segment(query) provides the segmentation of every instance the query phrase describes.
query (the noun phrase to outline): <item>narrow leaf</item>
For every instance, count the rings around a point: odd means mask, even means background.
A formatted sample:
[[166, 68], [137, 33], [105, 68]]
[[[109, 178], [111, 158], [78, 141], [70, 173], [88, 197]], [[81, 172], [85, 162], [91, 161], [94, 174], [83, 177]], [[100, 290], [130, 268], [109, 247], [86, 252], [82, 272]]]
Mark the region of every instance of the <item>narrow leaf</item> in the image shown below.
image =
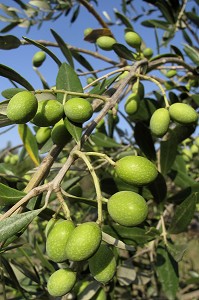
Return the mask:
[[[61, 89], [67, 91], [78, 92], [82, 92], [83, 94], [83, 89], [80, 81], [79, 78], [74, 70], [71, 66], [66, 63], [63, 63], [60, 67], [57, 75], [56, 82], [56, 87], [57, 89]], [[58, 101], [62, 102], [63, 100], [63, 94], [58, 93], [57, 96]], [[72, 98], [72, 96], [68, 95], [68, 99]]]
[[170, 134], [170, 135], [166, 141], [161, 141], [160, 148], [160, 159], [161, 173], [164, 175], [166, 175], [171, 168], [175, 160], [177, 153], [177, 149], [178, 145], [176, 136], [174, 135], [176, 134]]
[[91, 135], [91, 139], [95, 144], [96, 146], [110, 148], [121, 147], [121, 145], [116, 142], [115, 141], [115, 140], [100, 132], [98, 132], [96, 133]]
[[188, 246], [187, 244], [179, 244], [179, 245], [171, 243], [172, 242], [167, 242], [167, 248], [172, 257], [174, 258], [176, 262], [177, 262], [181, 261], [183, 257]]
[[[71, 48], [70, 52], [71, 51], [72, 56], [76, 59], [79, 64], [80, 64], [88, 70], [90, 71], [94, 71], [93, 67], [91, 65], [88, 61], [89, 60], [86, 60], [84, 56], [80, 55], [76, 50], [72, 50]], [[95, 73], [94, 76], [96, 76]]]
[[45, 52], [56, 62], [58, 66], [61, 66], [61, 62], [54, 53], [53, 53], [47, 48], [41, 44], [30, 39], [26, 37], [23, 37], [23, 39], [39, 48]]
[[19, 126], [18, 124], [18, 129], [20, 137], [23, 142], [24, 146], [30, 157], [35, 164], [37, 166], [38, 166], [40, 162], [38, 148], [37, 143], [35, 137], [32, 133], [28, 126], [29, 125], [24, 124], [20, 124]]
[[0, 184], [0, 206], [16, 204], [15, 203], [25, 196], [25, 193], [21, 191], [19, 191], [13, 188], [7, 186], [1, 183]]
[[112, 48], [113, 48], [113, 49], [118, 56], [125, 59], [133, 61], [134, 59], [135, 61], [135, 59], [132, 53], [127, 47], [122, 44], [118, 43], [115, 43]]
[[7, 50], [14, 49], [18, 48], [21, 44], [20, 40], [16, 37], [12, 35], [8, 35], [4, 36], [0, 36], [0, 49]]
[[0, 234], [0, 242], [2, 242], [7, 239], [11, 237], [22, 230], [24, 227], [28, 226], [37, 215], [41, 212], [43, 208], [40, 209], [24, 213], [14, 215], [8, 218], [1, 221]]
[[185, 53], [186, 53], [193, 62], [197, 65], [199, 65], [199, 51], [195, 48], [189, 45], [185, 45], [184, 48]]
[[24, 78], [22, 76], [12, 69], [2, 64], [0, 64], [0, 76], [7, 78], [14, 81], [18, 83], [24, 87], [28, 90], [34, 90], [34, 89], [30, 83]]
[[197, 194], [198, 193], [193, 193], [184, 200], [177, 208], [173, 217], [170, 225], [169, 232], [172, 234], [177, 234], [186, 230], [192, 219], [196, 208]]
[[157, 254], [156, 267], [157, 276], [162, 286], [162, 288], [166, 296], [169, 300], [174, 300], [176, 299], [176, 295], [178, 288], [179, 283], [178, 270], [178, 266], [177, 264], [167, 250], [167, 249], [162, 246], [158, 246], [157, 250]]
[[158, 28], [166, 30], [168, 29], [168, 24], [169, 26], [168, 22], [156, 20], [145, 20], [147, 21], [143, 21], [141, 24], [146, 27]]
[[19, 92], [24, 91], [26, 90], [22, 88], [9, 88], [5, 90], [4, 90], [1, 92], [2, 96], [6, 98], [7, 99], [9, 99], [13, 97], [13, 96]]
[[64, 123], [69, 133], [70, 133], [77, 143], [80, 141], [82, 134], [83, 129], [82, 128], [82, 124], [73, 122], [67, 118], [65, 118], [64, 121]]
[[67, 45], [61, 37], [52, 29], [51, 30], [51, 31], [61, 50], [66, 59], [72, 68], [74, 68], [73, 58], [72, 57], [71, 52], [67, 46]]
[[115, 14], [118, 19], [128, 28], [131, 28], [133, 31], [133, 27], [132, 24], [126, 16], [117, 11], [115, 11]]

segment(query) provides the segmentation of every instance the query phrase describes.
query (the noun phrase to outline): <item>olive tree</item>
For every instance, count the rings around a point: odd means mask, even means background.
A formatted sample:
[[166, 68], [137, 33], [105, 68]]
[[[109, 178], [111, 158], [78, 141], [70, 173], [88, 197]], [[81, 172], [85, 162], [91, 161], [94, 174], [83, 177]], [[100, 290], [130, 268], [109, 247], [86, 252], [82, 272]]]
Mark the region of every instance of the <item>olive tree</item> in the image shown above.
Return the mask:
[[[41, 82], [41, 87], [34, 87], [28, 78], [14, 70], [11, 65], [0, 65], [0, 75], [8, 80], [10, 87], [1, 91], [0, 114], [1, 138], [8, 134], [13, 126], [17, 127], [22, 143], [12, 147], [12, 142], [0, 152], [0, 231], [1, 253], [0, 257], [1, 281], [0, 292], [2, 299], [190, 299], [198, 299], [199, 267], [196, 241], [198, 226], [198, 159], [199, 139], [197, 135], [199, 97], [198, 92], [199, 57], [198, 50], [198, 1], [174, 0], [155, 1], [149, 0], [137, 1], [120, 0], [121, 10], [114, 10], [114, 19], [110, 19], [107, 11], [103, 16], [98, 9], [98, 0], [50, 1], [15, 1], [14, 8], [0, 3], [1, 14], [0, 21], [9, 23], [1, 30], [0, 48], [14, 55], [16, 49], [34, 47], [36, 53], [32, 59], [33, 68]], [[99, 28], [83, 28], [82, 42], [87, 42], [88, 48], [79, 48], [64, 39], [59, 33], [51, 29], [52, 41], [39, 39], [30, 39], [31, 27], [62, 18], [70, 18], [71, 23], [78, 23], [80, 11], [83, 7], [99, 24]], [[43, 76], [39, 68], [45, 65], [47, 71], [46, 57], [50, 57], [55, 65], [54, 86], [50, 86]], [[151, 30], [156, 42], [153, 48], [147, 47], [144, 37], [134, 29], [138, 25]], [[27, 37], [20, 38], [12, 34], [12, 30], [18, 26], [27, 28]], [[123, 28], [124, 38], [122, 44], [112, 30], [112, 26]], [[178, 44], [176, 37], [180, 32], [184, 41], [182, 45]], [[61, 61], [54, 47], [59, 50], [65, 61]], [[92, 43], [94, 51], [89, 49]]]

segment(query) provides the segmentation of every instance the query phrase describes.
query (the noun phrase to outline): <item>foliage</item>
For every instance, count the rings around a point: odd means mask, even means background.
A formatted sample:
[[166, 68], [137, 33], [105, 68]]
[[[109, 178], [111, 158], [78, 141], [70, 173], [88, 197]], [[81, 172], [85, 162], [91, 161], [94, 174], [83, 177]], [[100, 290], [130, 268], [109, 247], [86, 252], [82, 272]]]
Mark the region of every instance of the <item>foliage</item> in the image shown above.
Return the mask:
[[[76, 283], [73, 288], [73, 279], [68, 294], [61, 299], [96, 299], [102, 292], [105, 299], [197, 299], [199, 294], [198, 288], [199, 276], [198, 254], [193, 244], [198, 233], [194, 228], [198, 230], [199, 212], [198, 152], [199, 148], [197, 115], [199, 102], [198, 89], [199, 61], [197, 32], [199, 21], [197, 13], [199, 1], [193, 1], [191, 12], [187, 7], [187, 1], [173, 0], [156, 1], [144, 0], [138, 14], [134, 1], [121, 0], [121, 12], [114, 10], [115, 20], [103, 19], [98, 10], [98, 1], [75, 0], [25, 1], [15, 0], [16, 7], [0, 4], [0, 21], [10, 23], [1, 30], [0, 49], [13, 51], [28, 44], [38, 48], [44, 54], [51, 57], [58, 68], [54, 81], [56, 85], [50, 88], [36, 66], [33, 67], [40, 79], [44, 89], [34, 88], [28, 80], [9, 66], [0, 64], [0, 75], [8, 79], [11, 87], [0, 92], [4, 100], [0, 102], [0, 125], [3, 129], [2, 134], [9, 134], [9, 129], [16, 125], [23, 144], [16, 147], [9, 146], [0, 151], [0, 261], [1, 277], [0, 298], [5, 299], [55, 299], [48, 294], [47, 285], [50, 276], [60, 269], [72, 270]], [[56, 139], [51, 137], [52, 126], [44, 126], [49, 129], [43, 138], [37, 135], [41, 127], [29, 123], [17, 125], [7, 117], [7, 106], [13, 96], [28, 90], [35, 96], [38, 102], [47, 100], [58, 101], [61, 108], [70, 99], [86, 99], [92, 106], [94, 114], [86, 123], [74, 121], [67, 113], [60, 115], [59, 119], [64, 127]], [[86, 30], [84, 40], [89, 43], [95, 43], [101, 37], [110, 37], [117, 42], [94, 51], [77, 48], [66, 43], [58, 33], [51, 29], [57, 47], [66, 59], [63, 63], [50, 48], [50, 41], [33, 40], [25, 37], [21, 40], [10, 33], [16, 26], [25, 27], [29, 33], [31, 26], [38, 25], [38, 29], [46, 21], [56, 21], [60, 16], [70, 18], [71, 23], [78, 22], [79, 13], [83, 7], [99, 22], [99, 28]], [[113, 221], [108, 212], [107, 203], [111, 196], [122, 191], [129, 191], [146, 200], [148, 213], [147, 218], [140, 224], [128, 227]], [[71, 231], [69, 240], [73, 242], [74, 250], [63, 242], [70, 255], [77, 255], [76, 259], [67, 258], [60, 262], [51, 260], [46, 252], [47, 230], [48, 221], [53, 218], [53, 226], [58, 226], [56, 220], [72, 220], [76, 226], [75, 233]], [[105, 274], [109, 280], [104, 284], [96, 280], [89, 270], [89, 254], [93, 259], [98, 248], [104, 244], [117, 264], [115, 275]], [[124, 34], [134, 32], [134, 24], [139, 24], [152, 30], [156, 39], [156, 46], [149, 51], [143, 37], [139, 34], [140, 39], [136, 47], [131, 47], [131, 40], [126, 46], [118, 42], [111, 30], [112, 25], [124, 27]], [[116, 171], [117, 162], [128, 156], [144, 156], [145, 165], [138, 165], [138, 171], [144, 184], [134, 185], [126, 172], [126, 166], [122, 171], [124, 175], [122, 180]], [[166, 123], [159, 127], [162, 118], [157, 113], [163, 109], [168, 112], [170, 106], [175, 104], [184, 104], [180, 107], [188, 107], [195, 117], [190, 122], [187, 113], [180, 112], [183, 116], [178, 123], [178, 108], [173, 119], [167, 114]], [[96, 66], [87, 59], [87, 55], [106, 64], [101, 70], [96, 70]], [[132, 92], [136, 97], [136, 104], [129, 114], [125, 107], [132, 97]], [[153, 180], [145, 180], [149, 175], [146, 167], [147, 163], [153, 166], [155, 173]], [[181, 48], [175, 41], [176, 34], [180, 30], [185, 42]], [[83, 231], [86, 223], [97, 228], [97, 236], [91, 237], [95, 232]], [[146, 81], [152, 83], [150, 91], [146, 92]], [[129, 163], [128, 170], [129, 174], [136, 172]], [[78, 253], [86, 252], [85, 259], [79, 258]], [[120, 213], [125, 215], [125, 207], [121, 205]], [[84, 86], [84, 79], [93, 78]], [[61, 139], [60, 143], [54, 144], [60, 134]], [[112, 59], [111, 54], [116, 55], [117, 61]], [[150, 126], [153, 115], [153, 131]], [[44, 58], [39, 65], [47, 63]], [[94, 250], [90, 249], [90, 239]], [[53, 252], [57, 250], [53, 243]], [[102, 70], [104, 75], [98, 76]], [[103, 55], [108, 50], [108, 56]], [[86, 248], [82, 250], [85, 241]], [[68, 286], [62, 290], [68, 291]]]

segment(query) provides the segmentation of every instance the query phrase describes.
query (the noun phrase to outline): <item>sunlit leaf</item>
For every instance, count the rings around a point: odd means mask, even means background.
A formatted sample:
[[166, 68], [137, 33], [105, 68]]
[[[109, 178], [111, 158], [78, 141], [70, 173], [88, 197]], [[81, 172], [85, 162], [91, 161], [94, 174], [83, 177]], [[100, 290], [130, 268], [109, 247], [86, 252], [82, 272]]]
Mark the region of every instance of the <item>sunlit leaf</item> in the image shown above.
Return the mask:
[[91, 135], [91, 138], [93, 142], [94, 142], [96, 146], [110, 148], [121, 147], [121, 144], [118, 144], [115, 140], [100, 132], [98, 132], [96, 133]]
[[6, 98], [7, 99], [9, 99], [13, 97], [13, 96], [19, 92], [24, 91], [26, 90], [22, 88], [9, 88], [5, 90], [4, 90], [1, 92], [2, 96]]
[[18, 129], [20, 137], [23, 142], [24, 146], [30, 157], [36, 166], [38, 166], [40, 162], [38, 148], [35, 136], [33, 134], [29, 128], [28, 125], [24, 124], [20, 124], [19, 126], [18, 124]]
[[142, 25], [147, 27], [158, 28], [166, 30], [168, 29], [168, 24], [169, 26], [168, 22], [157, 20], [148, 20], [144, 21], [141, 23]]
[[68, 131], [75, 140], [77, 142], [79, 142], [81, 138], [83, 129], [82, 126], [82, 124], [73, 122], [67, 118], [65, 118], [64, 121], [64, 123]]
[[32, 0], [34, 1], [29, 1], [30, 4], [37, 7], [41, 10], [47, 11], [51, 9], [50, 4], [49, 6], [48, 1], [44, 1]]
[[133, 31], [133, 27], [132, 24], [126, 16], [117, 11], [115, 11], [115, 14], [118, 19], [128, 28], [131, 28]]
[[199, 53], [198, 49], [195, 48], [189, 45], [184, 45], [184, 50], [185, 52], [192, 61], [197, 65], [199, 65]]
[[168, 250], [171, 255], [175, 260], [177, 262], [181, 261], [183, 257], [188, 246], [187, 244], [174, 244], [170, 242], [167, 242], [167, 246], [166, 244]]

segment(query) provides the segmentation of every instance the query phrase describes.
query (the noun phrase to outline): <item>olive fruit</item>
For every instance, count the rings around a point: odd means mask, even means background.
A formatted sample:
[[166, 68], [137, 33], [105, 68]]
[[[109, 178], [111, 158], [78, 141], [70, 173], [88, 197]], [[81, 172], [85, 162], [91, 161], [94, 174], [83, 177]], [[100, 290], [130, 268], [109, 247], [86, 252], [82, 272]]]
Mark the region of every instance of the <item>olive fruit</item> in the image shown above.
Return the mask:
[[169, 111], [171, 119], [181, 124], [189, 124], [194, 123], [197, 121], [198, 117], [197, 112], [190, 106], [184, 103], [174, 103], [169, 107]]
[[166, 75], [166, 77], [170, 78], [174, 77], [177, 73], [177, 71], [175, 70], [171, 70], [167, 71], [165, 75]]
[[75, 97], [70, 99], [65, 103], [64, 107], [64, 111], [67, 118], [74, 122], [78, 123], [82, 123], [90, 119], [93, 113], [92, 105], [87, 100], [82, 98]]
[[70, 141], [71, 137], [71, 135], [68, 131], [64, 123], [63, 119], [60, 120], [60, 121], [56, 123], [52, 129], [51, 136], [53, 143], [59, 145], [63, 145]]
[[64, 109], [62, 104], [56, 100], [52, 99], [54, 100], [42, 100], [38, 102], [38, 108], [36, 113], [33, 119], [32, 118], [32, 123], [33, 123], [38, 126], [43, 127], [53, 126], [56, 123], [63, 117], [64, 113]]
[[45, 237], [47, 238], [48, 235], [52, 229], [53, 227], [54, 229], [55, 224], [59, 224], [57, 223], [64, 221], [64, 219], [59, 219], [51, 218], [48, 222], [45, 229]]
[[193, 155], [190, 149], [186, 148], [185, 147], [182, 151], [182, 156], [184, 160], [184, 161], [188, 162], [192, 159]]
[[134, 192], [128, 191], [121, 191], [112, 195], [108, 201], [107, 205], [108, 211], [108, 212], [113, 220], [119, 224], [125, 226], [134, 226], [138, 225], [143, 222], [146, 218], [148, 213], [148, 207], [144, 198], [140, 195]]
[[69, 269], [60, 269], [56, 271], [49, 277], [47, 285], [47, 289], [50, 295], [54, 297], [60, 297], [68, 293], [73, 287], [76, 281], [76, 273]]
[[125, 40], [128, 45], [136, 49], [140, 49], [140, 48], [142, 41], [141, 37], [136, 32], [132, 31], [127, 31], [125, 34]]
[[126, 101], [125, 106], [125, 111], [128, 115], [132, 115], [138, 110], [140, 98], [138, 94], [137, 93], [133, 93], [131, 94], [130, 94]]
[[91, 28], [86, 28], [84, 31], [84, 36], [86, 36], [92, 32], [94, 30]]
[[168, 131], [170, 120], [170, 116], [169, 111], [165, 108], [158, 108], [153, 114], [150, 120], [150, 129], [153, 134], [158, 137], [162, 137]]
[[45, 60], [46, 58], [46, 53], [43, 51], [39, 51], [35, 53], [32, 60], [33, 66], [38, 67], [40, 67]]
[[48, 234], [46, 242], [46, 250], [47, 254], [52, 261], [57, 262], [62, 262], [67, 259], [67, 254], [66, 256], [65, 250], [68, 239], [70, 235], [74, 230], [75, 226], [73, 222], [69, 220], [65, 220], [63, 221], [55, 224]]
[[154, 181], [158, 174], [157, 170], [154, 164], [146, 158], [139, 156], [126, 156], [116, 161], [115, 168], [116, 173], [120, 179], [127, 183], [139, 186], [146, 185], [153, 181]]
[[101, 36], [97, 38], [96, 43], [100, 48], [106, 51], [108, 51], [112, 50], [113, 45], [117, 42], [116, 41], [113, 37], [107, 36]]
[[196, 147], [197, 145], [199, 148], [199, 137], [196, 137], [195, 140]]
[[193, 155], [194, 154], [198, 154], [199, 152], [199, 147], [197, 145], [193, 144], [190, 149]]
[[139, 95], [140, 99], [143, 99], [145, 94], [144, 85], [139, 81], [137, 81], [133, 84], [132, 89], [133, 93], [135, 93]]
[[150, 48], [146, 48], [143, 50], [143, 54], [145, 58], [150, 59], [153, 55], [153, 50]]
[[90, 299], [93, 300], [106, 300], [107, 298], [106, 293], [102, 287], [101, 289], [97, 291], [97, 293]]
[[37, 130], [36, 135], [35, 137], [38, 144], [43, 144], [50, 138], [51, 134], [51, 129], [48, 127], [41, 127]]
[[23, 91], [14, 95], [10, 100], [7, 107], [7, 117], [12, 121], [18, 124], [22, 124], [30, 121], [35, 115], [37, 111], [38, 105], [37, 99], [36, 98], [31, 92], [27, 91]]
[[89, 260], [89, 268], [90, 272], [95, 279], [96, 280], [104, 284], [110, 281], [113, 277], [116, 271], [117, 263], [116, 265], [116, 260], [113, 252], [107, 245], [103, 244], [101, 244], [97, 251]]
[[98, 224], [94, 222], [86, 222], [79, 225], [79, 226], [75, 228], [69, 237], [66, 245], [65, 252], [69, 260], [78, 261], [80, 261], [85, 260], [89, 258], [95, 253], [99, 246], [101, 242], [102, 236], [101, 230]]

